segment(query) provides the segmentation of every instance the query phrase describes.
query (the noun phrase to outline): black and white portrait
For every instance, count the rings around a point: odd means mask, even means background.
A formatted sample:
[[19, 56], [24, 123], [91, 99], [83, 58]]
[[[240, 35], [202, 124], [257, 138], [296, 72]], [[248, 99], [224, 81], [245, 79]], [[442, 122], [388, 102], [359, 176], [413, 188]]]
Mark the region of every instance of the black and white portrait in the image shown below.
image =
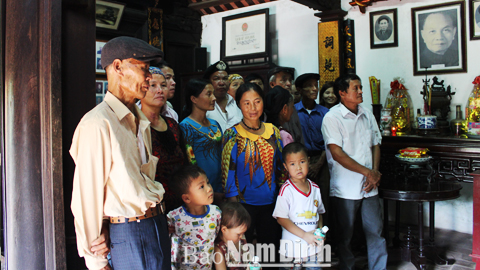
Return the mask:
[[463, 48], [464, 40], [464, 25], [461, 23], [462, 17], [461, 18], [463, 4], [457, 3], [446, 7], [443, 5], [434, 6], [435, 8], [421, 10], [411, 12], [414, 17], [414, 24], [416, 36], [414, 38], [414, 46], [416, 57], [416, 61], [415, 65], [416, 71], [424, 71], [426, 67], [430, 71], [448, 71], [462, 69], [465, 65], [463, 61], [462, 55], [466, 53]]
[[480, 39], [480, 0], [471, 0], [470, 3], [470, 31], [470, 36], [471, 40]]
[[478, 28], [480, 28], [480, 3], [478, 2], [477, 1], [476, 6], [477, 6], [475, 14], [475, 21]]
[[392, 38], [392, 20], [386, 15], [381, 15], [377, 20], [375, 24], [375, 37], [381, 41], [385, 41], [388, 40]]
[[392, 47], [398, 46], [397, 35], [397, 24], [396, 9], [388, 10], [370, 13], [370, 30], [371, 48], [375, 48]]
[[420, 68], [432, 68], [433, 65], [442, 65], [446, 67], [459, 66], [459, 58], [458, 48], [459, 46], [457, 28], [457, 18], [455, 10], [446, 10], [446, 11], [427, 13], [419, 16], [420, 26], [419, 30], [420, 34]]

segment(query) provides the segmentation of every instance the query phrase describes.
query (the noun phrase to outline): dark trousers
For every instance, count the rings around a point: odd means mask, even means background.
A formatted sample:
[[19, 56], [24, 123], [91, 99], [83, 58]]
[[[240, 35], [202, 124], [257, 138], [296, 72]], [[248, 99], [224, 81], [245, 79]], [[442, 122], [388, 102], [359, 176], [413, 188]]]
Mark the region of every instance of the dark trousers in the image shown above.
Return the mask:
[[130, 269], [128, 270], [137, 269], [141, 270], [154, 269], [162, 269], [164, 270], [171, 269], [170, 255], [171, 249], [166, 219], [164, 215], [160, 214], [154, 217], [142, 220], [139, 222], [132, 222], [117, 224], [110, 224], [110, 230], [112, 266], [115, 270]]
[[335, 211], [335, 215], [337, 219], [337, 233], [336, 237], [338, 254], [340, 261], [339, 267], [341, 270], [348, 269], [354, 269], [355, 265], [355, 259], [351, 249], [350, 244], [354, 230], [355, 218], [357, 211], [361, 211], [363, 229], [367, 241], [368, 261], [369, 270], [381, 270], [386, 269], [387, 259], [386, 240], [381, 236], [383, 225], [381, 214], [381, 208], [378, 195], [360, 200], [351, 200], [334, 197], [330, 200]]
[[248, 230], [246, 231], [245, 236], [248, 243], [252, 243], [254, 236], [254, 231], [256, 231], [256, 237], [257, 243], [265, 244], [269, 244], [273, 243], [275, 245], [276, 261], [278, 261], [279, 256], [277, 251], [278, 251], [281, 235], [281, 227], [278, 223], [276, 219], [272, 217], [273, 212], [276, 204], [265, 205], [259, 206], [256, 205], [242, 204], [250, 215], [251, 217], [251, 224]]

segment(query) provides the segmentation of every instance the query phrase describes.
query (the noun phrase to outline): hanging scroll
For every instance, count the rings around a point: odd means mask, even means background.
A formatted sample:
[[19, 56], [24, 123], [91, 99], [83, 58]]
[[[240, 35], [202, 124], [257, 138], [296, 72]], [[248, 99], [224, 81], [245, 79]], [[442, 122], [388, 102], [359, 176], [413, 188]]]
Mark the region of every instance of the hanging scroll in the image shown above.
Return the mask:
[[343, 32], [345, 42], [344, 43], [344, 60], [345, 58], [344, 64], [344, 68], [345, 74], [347, 74], [351, 73], [356, 74], [355, 61], [355, 49], [354, 26], [354, 21], [349, 19], [348, 19], [344, 21], [344, 25]]
[[153, 46], [162, 50], [163, 52], [163, 29], [162, 25], [163, 17], [163, 10], [155, 8], [148, 8], [148, 32], [149, 44]]
[[319, 59], [319, 71], [320, 77], [319, 84], [320, 88], [325, 82], [329, 81], [333, 81], [340, 76], [341, 67], [340, 64], [340, 46], [339, 21], [330, 21], [328, 22], [322, 22], [318, 24], [318, 37]]

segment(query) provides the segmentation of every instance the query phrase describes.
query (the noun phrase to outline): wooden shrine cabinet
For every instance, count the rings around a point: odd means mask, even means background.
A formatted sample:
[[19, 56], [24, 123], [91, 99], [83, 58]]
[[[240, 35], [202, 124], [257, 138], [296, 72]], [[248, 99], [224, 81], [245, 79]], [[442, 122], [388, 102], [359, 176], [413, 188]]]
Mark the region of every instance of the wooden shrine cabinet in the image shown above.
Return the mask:
[[433, 167], [435, 179], [453, 181], [468, 183], [472, 183], [473, 187], [473, 244], [471, 257], [473, 261], [477, 263], [476, 269], [480, 270], [480, 140], [476, 139], [469, 139], [450, 137], [433, 137], [411, 136], [384, 136], [382, 139], [381, 152], [381, 170], [384, 177], [396, 170], [394, 168], [397, 164], [395, 156], [399, 149], [410, 147], [424, 147], [429, 149], [428, 154], [434, 158]]

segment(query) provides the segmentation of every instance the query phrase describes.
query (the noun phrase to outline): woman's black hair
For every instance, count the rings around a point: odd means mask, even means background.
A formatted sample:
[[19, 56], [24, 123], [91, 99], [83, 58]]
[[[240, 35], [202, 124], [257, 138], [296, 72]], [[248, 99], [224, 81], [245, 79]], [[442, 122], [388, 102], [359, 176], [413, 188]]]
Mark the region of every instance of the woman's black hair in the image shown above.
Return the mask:
[[240, 109], [240, 101], [243, 96], [244, 93], [249, 91], [251, 90], [255, 91], [264, 101], [264, 94], [261, 88], [257, 84], [253, 83], [244, 83], [238, 88], [235, 96], [235, 100], [237, 104], [237, 105]]
[[180, 122], [187, 117], [192, 113], [192, 107], [193, 105], [191, 100], [191, 96], [198, 97], [203, 91], [207, 85], [212, 83], [209, 80], [205, 79], [192, 79], [186, 84], [185, 89], [185, 105], [182, 113]]
[[[334, 86], [334, 82], [332, 81], [328, 81], [326, 82], [325, 82], [320, 91], [320, 105], [325, 106], [325, 100], [323, 98], [324, 93], [330, 88], [333, 88]], [[337, 98], [337, 105], [340, 101], [340, 97], [335, 94], [335, 95]]]
[[278, 127], [280, 126], [279, 119], [279, 115], [285, 105], [287, 105], [291, 102], [293, 102], [293, 97], [289, 91], [279, 86], [276, 86], [270, 90], [265, 97], [264, 106], [264, 110], [267, 116], [267, 122], [271, 123]]

